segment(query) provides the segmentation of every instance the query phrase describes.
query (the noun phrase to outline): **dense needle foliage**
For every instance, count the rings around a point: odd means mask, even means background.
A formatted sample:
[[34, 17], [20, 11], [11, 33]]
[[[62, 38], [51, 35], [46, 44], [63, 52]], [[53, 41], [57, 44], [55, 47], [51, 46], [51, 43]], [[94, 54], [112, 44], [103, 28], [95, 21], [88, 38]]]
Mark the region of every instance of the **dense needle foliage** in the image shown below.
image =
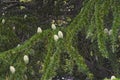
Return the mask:
[[[16, 10], [5, 12], [0, 18], [1, 21], [0, 26], [0, 80], [57, 80], [58, 77], [61, 77], [61, 80], [68, 80], [68, 76], [69, 77], [74, 80], [87, 80], [85, 79], [94, 80], [101, 80], [105, 78], [109, 78], [113, 75], [119, 78], [120, 66], [120, 56], [119, 52], [120, 42], [120, 0], [81, 0], [81, 4], [79, 12], [76, 17], [71, 20], [70, 16], [67, 16], [65, 20], [57, 20], [63, 13], [63, 12], [67, 13], [65, 8], [62, 11], [61, 13], [62, 4], [65, 3], [66, 5], [68, 0], [63, 1], [57, 0], [55, 2], [52, 0], [40, 0], [45, 2], [42, 6], [44, 10], [36, 8], [30, 11], [35, 11], [35, 13], [29, 11], [29, 7], [32, 9], [31, 5], [37, 5], [36, 7], [41, 7], [36, 4], [42, 2], [34, 0], [27, 1], [21, 1], [19, 7], [17, 6], [16, 8], [20, 13], [16, 15], [12, 15], [14, 11], [16, 14]], [[54, 35], [57, 35], [60, 30], [63, 34], [63, 38], [59, 38], [59, 39], [55, 41]], [[23, 56], [27, 55], [29, 59], [29, 63], [26, 63]], [[56, 30], [51, 29], [51, 24], [56, 24]], [[51, 6], [49, 9], [48, 6], [52, 3], [56, 3], [58, 5]], [[37, 28], [41, 26], [42, 32], [38, 32]], [[13, 68], [11, 72], [10, 66], [13, 66], [15, 70], [15, 74]], [[48, 10], [51, 9], [53, 8], [52, 12]], [[49, 21], [45, 23], [41, 21]], [[55, 23], [54, 21], [51, 20], [55, 18]], [[26, 6], [28, 10], [23, 7]], [[39, 10], [43, 11], [41, 14]], [[51, 19], [46, 19], [52, 17], [54, 17]], [[69, 6], [70, 10], [73, 9]], [[73, 17], [76, 15], [71, 16]], [[27, 4], [30, 3], [30, 5]], [[74, 7], [73, 10], [74, 13]]]

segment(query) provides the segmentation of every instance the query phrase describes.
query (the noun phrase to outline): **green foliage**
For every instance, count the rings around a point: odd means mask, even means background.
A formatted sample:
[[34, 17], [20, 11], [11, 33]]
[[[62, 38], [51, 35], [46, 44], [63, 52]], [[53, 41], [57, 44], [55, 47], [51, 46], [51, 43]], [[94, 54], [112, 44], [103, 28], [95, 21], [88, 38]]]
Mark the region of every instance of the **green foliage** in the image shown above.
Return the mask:
[[[0, 47], [0, 52], [3, 51], [7, 50], [11, 48], [13, 48], [17, 46], [17, 44], [20, 44], [21, 40], [20, 42], [20, 38], [27, 38], [25, 39], [30, 38], [30, 36], [34, 34], [36, 31], [36, 25], [33, 24], [36, 24], [36, 18], [34, 17], [29, 17], [28, 19], [24, 19], [24, 16], [18, 16], [20, 17], [15, 16], [9, 17], [7, 15], [7, 19], [4, 15], [0, 20], [1, 22], [3, 18], [4, 20], [5, 18], [5, 24], [0, 24], [0, 31], [1, 29], [0, 34], [0, 38], [1, 36], [0, 40], [1, 38], [0, 43], [1, 49]], [[23, 35], [25, 36], [22, 36]]]
[[29, 2], [33, 0], [31, 0], [20, 0], [20, 2]]
[[[38, 80], [41, 78], [41, 80], [51, 80], [57, 75], [57, 71], [59, 71], [60, 67], [61, 66], [62, 66], [61, 70], [65, 70], [62, 72], [68, 73], [72, 75], [74, 73], [72, 73], [74, 65], [77, 65], [78, 67], [79, 72], [83, 73], [83, 74], [87, 75], [88, 78], [92, 80], [94, 75], [91, 73], [87, 65], [86, 65], [84, 57], [79, 52], [75, 42], [78, 31], [86, 30], [85, 31], [86, 35], [87, 33], [86, 39], [90, 38], [91, 42], [94, 46], [98, 46], [94, 49], [96, 49], [100, 50], [96, 52], [99, 54], [94, 53], [90, 56], [95, 55], [102, 58], [100, 59], [107, 59], [111, 61], [111, 65], [113, 70], [114, 70], [115, 75], [119, 75], [119, 67], [117, 55], [117, 46], [116, 48], [118, 38], [118, 34], [120, 23], [119, 18], [120, 20], [120, 13], [119, 15], [120, 10], [119, 1], [117, 2], [114, 0], [105, 1], [95, 0], [91, 0], [84, 2], [84, 6], [81, 10], [80, 12], [70, 25], [66, 28], [60, 27], [55, 30], [48, 29], [43, 31], [42, 33], [36, 33], [37, 29], [37, 27], [29, 27], [33, 24], [36, 26], [35, 23], [37, 20], [36, 18], [30, 17], [27, 19], [22, 18], [18, 17], [13, 17], [13, 16], [6, 19], [5, 25], [1, 23], [0, 28], [0, 62], [1, 66], [0, 71], [1, 80], [3, 77], [3, 80], [7, 79], [7, 78], [11, 80], [17, 79], [18, 80], [27, 80], [27, 76], [36, 75], [36, 73], [43, 76], [35, 79]], [[105, 18], [109, 13], [111, 10], [113, 14], [113, 19], [111, 28], [112, 32], [112, 35], [106, 35], [104, 32], [105, 26], [106, 28], [104, 21]], [[21, 42], [16, 34], [10, 24], [14, 24], [16, 27], [16, 31], [18, 35], [22, 33], [23, 32], [25, 36], [29, 35], [31, 35], [26, 38], [29, 40], [23, 41], [25, 42], [18, 47], [15, 46]], [[59, 39], [56, 43], [53, 36], [58, 33], [59, 29], [60, 30], [64, 33], [64, 39]], [[30, 58], [30, 62], [29, 64], [25, 64], [23, 60], [23, 55], [28, 55]], [[15, 67], [16, 71], [15, 74], [11, 74], [9, 70], [9, 68], [11, 65]], [[35, 72], [34, 68], [32, 67], [37, 66], [38, 63], [42, 68], [43, 69], [37, 68], [40, 70]], [[64, 52], [64, 55], [68, 55], [68, 57], [62, 57]], [[35, 58], [38, 58], [34, 61], [31, 60]], [[97, 41], [97, 44], [94, 43], [94, 41]], [[65, 63], [61, 62], [64, 60]], [[32, 36], [31, 38], [29, 37]]]

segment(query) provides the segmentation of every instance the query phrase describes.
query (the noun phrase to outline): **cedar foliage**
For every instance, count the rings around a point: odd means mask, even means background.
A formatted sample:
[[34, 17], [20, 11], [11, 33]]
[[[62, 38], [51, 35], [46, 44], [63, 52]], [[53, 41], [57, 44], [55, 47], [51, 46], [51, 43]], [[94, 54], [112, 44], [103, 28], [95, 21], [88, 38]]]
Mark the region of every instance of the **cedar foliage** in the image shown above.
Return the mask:
[[[33, 24], [37, 21], [34, 17], [30, 17], [26, 20], [12, 17], [10, 18], [4, 19], [6, 20], [5, 24], [0, 23], [0, 65], [1, 63], [0, 72], [0, 79], [3, 80], [7, 79], [12, 80], [27, 80], [27, 76], [28, 76], [28, 80], [51, 80], [56, 76], [60, 74], [65, 73], [70, 75], [79, 74], [85, 75], [85, 78], [80, 78], [83, 79], [87, 78], [92, 80], [95, 79], [102, 79], [106, 77], [110, 77], [111, 75], [115, 75], [119, 78], [119, 71], [120, 66], [119, 61], [119, 44], [120, 40], [119, 36], [120, 16], [120, 1], [118, 0], [88, 0], [90, 1], [85, 0], [82, 8], [79, 13], [67, 27], [59, 27], [58, 26], [56, 30], [48, 29], [42, 31], [44, 32], [40, 33], [37, 33], [37, 28], [30, 28], [31, 24], [27, 23], [27, 20]], [[19, 47], [15, 47], [20, 41], [16, 34], [12, 28], [12, 27], [8, 25], [13, 23], [17, 24], [17, 28], [18, 28], [16, 32], [22, 31], [27, 33], [22, 33], [25, 34], [29, 34], [33, 37], [28, 36], [27, 38], [31, 38], [22, 43]], [[56, 43], [54, 40], [53, 36], [58, 33], [60, 29], [63, 33], [65, 38], [61, 39], [59, 39]], [[100, 76], [96, 75], [98, 74], [91, 68], [97, 68], [101, 70], [101, 71], [104, 70], [105, 76], [100, 74]], [[29, 56], [30, 60], [30, 63], [26, 65], [23, 60], [23, 57], [25, 54]], [[15, 67], [16, 71], [15, 74], [11, 74], [9, 70], [9, 68], [11, 65]], [[108, 28], [110, 33], [110, 30], [112, 30], [110, 34], [108, 32], [107, 35], [104, 31], [105, 28]], [[35, 77], [31, 77], [31, 75], [39, 75], [38, 79]], [[83, 40], [85, 40], [89, 43], [86, 45], [85, 44]], [[39, 66], [31, 64], [36, 62]], [[7, 46], [9, 47], [13, 44], [15, 44], [10, 48], [12, 49], [7, 48]], [[74, 68], [78, 68], [77, 69], [78, 72], [75, 72]], [[36, 68], [40, 70], [35, 70], [36, 67], [42, 67], [40, 68]], [[37, 60], [31, 60], [35, 58], [39, 59]], [[29, 28], [25, 28], [25, 27], [29, 25]], [[110, 19], [109, 16], [113, 16]], [[85, 47], [82, 47], [82, 45], [85, 45]], [[93, 58], [96, 61], [92, 61]], [[16, 33], [20, 35], [22, 34]], [[3, 18], [2, 16], [1, 21]], [[31, 34], [30, 32], [31, 29]]]

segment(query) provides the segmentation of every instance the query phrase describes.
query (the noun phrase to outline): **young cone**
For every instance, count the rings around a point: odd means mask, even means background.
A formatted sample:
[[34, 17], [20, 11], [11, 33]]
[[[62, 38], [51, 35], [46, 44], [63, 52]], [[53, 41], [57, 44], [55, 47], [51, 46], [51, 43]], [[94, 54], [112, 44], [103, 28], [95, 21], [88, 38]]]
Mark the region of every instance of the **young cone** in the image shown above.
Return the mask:
[[117, 78], [113, 75], [113, 77], [112, 75], [110, 80], [113, 80]]
[[57, 41], [58, 41], [59, 38], [58, 35], [54, 35], [54, 40]]
[[112, 30], [113, 29], [109, 30], [109, 35], [112, 35]]
[[109, 34], [109, 32], [107, 28], [105, 28], [104, 31], [105, 34]]
[[24, 19], [28, 18], [27, 17], [26, 13], [24, 16]]
[[12, 74], [14, 74], [16, 70], [15, 70], [14, 66], [10, 66], [10, 70]]
[[5, 19], [2, 19], [2, 24], [5, 24]]
[[56, 28], [56, 27], [54, 23], [52, 23], [51, 27], [54, 31]]
[[62, 31], [58, 31], [58, 36], [59, 38], [63, 38], [63, 34]]
[[38, 26], [37, 33], [42, 33], [42, 29], [39, 27]]
[[24, 55], [23, 59], [26, 64], [30, 63], [29, 62], [29, 57], [26, 55]]

